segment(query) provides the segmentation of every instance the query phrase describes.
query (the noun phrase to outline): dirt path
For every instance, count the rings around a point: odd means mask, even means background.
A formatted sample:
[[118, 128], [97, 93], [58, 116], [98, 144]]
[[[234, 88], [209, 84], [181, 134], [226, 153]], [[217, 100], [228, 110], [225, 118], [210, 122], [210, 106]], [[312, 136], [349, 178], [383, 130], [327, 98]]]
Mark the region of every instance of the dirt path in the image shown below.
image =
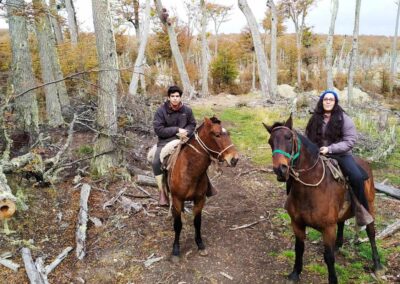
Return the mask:
[[[158, 208], [155, 199], [132, 197], [144, 194], [127, 181], [122, 181], [118, 172], [112, 174], [108, 180], [101, 179], [96, 181], [84, 178], [94, 186], [89, 200], [90, 216], [99, 218], [102, 222], [102, 227], [96, 227], [89, 221], [88, 233], [87, 256], [83, 261], [77, 261], [74, 250], [49, 277], [50, 283], [230, 283], [283, 283], [293, 264], [290, 254], [293, 250], [294, 243], [289, 223], [284, 214], [285, 189], [272, 181], [275, 176], [258, 170], [243, 156], [236, 168], [223, 168], [223, 174], [215, 181], [220, 194], [207, 200], [204, 212], [202, 229], [204, 241], [208, 251], [208, 256], [203, 257], [198, 254], [194, 239], [194, 231], [191, 214], [187, 214], [181, 237], [181, 259], [179, 263], [173, 263], [169, 260], [174, 236], [172, 220], [167, 217], [166, 210]], [[10, 236], [0, 235], [0, 255], [6, 252], [12, 252], [11, 260], [22, 265], [19, 249], [30, 241], [33, 247], [33, 257], [46, 256], [47, 264], [67, 246], [75, 246], [75, 232], [76, 218], [79, 208], [79, 191], [68, 181], [55, 189], [32, 188], [24, 191], [28, 201], [29, 211], [19, 211], [9, 226], [18, 232]], [[103, 204], [117, 194], [122, 188], [126, 188], [126, 197], [142, 203], [146, 210], [135, 214], [125, 212], [120, 203], [103, 209]], [[390, 220], [399, 216], [400, 207], [398, 202], [377, 197], [378, 218]], [[305, 267], [311, 263], [323, 264], [322, 246], [319, 241], [307, 241], [304, 262]], [[0, 265], [0, 283], [29, 283], [23, 267], [16, 273]], [[326, 283], [326, 278], [306, 268], [301, 277], [303, 283]], [[388, 273], [400, 276], [398, 255], [388, 255]], [[338, 253], [337, 263], [345, 267], [351, 264], [354, 258]], [[366, 276], [370, 273], [371, 262], [363, 259], [362, 263]], [[143, 264], [147, 258], [163, 258], [147, 267]], [[149, 187], [144, 187], [153, 197], [157, 197], [157, 189]], [[234, 227], [252, 223], [257, 221], [255, 225], [242, 229], [230, 230]], [[395, 236], [386, 246], [399, 246], [398, 240]], [[75, 142], [89, 143], [90, 137], [83, 136]], [[28, 187], [27, 183], [18, 180], [18, 188]], [[139, 158], [144, 160], [146, 150], [142, 148]]]

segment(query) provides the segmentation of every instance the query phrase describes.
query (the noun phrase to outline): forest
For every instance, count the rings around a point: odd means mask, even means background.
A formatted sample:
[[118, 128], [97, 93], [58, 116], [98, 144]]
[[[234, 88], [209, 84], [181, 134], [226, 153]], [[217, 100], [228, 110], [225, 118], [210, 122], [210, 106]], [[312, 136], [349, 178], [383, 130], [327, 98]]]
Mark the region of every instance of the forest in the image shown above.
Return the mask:
[[[290, 217], [285, 206], [287, 196], [285, 183], [277, 181], [272, 149], [268, 142], [271, 136], [263, 126], [293, 118], [293, 129], [302, 135], [323, 90], [331, 90], [337, 93], [340, 104], [355, 123], [358, 138], [352, 152], [367, 161], [372, 168], [375, 191], [374, 223], [379, 254], [384, 270], [374, 271], [368, 230], [359, 230], [353, 218], [345, 221], [344, 244], [335, 254], [334, 265], [340, 283], [397, 283], [400, 279], [400, 88], [397, 37], [400, 12], [400, 1], [394, 1], [390, 10], [397, 11], [392, 36], [359, 34], [360, 10], [369, 1], [354, 0], [352, 35], [335, 34], [335, 27], [340, 0], [331, 0], [330, 25], [325, 34], [317, 34], [307, 23], [310, 11], [321, 4], [318, 0], [265, 0], [263, 20], [258, 21], [246, 0], [238, 0], [231, 6], [220, 1], [198, 0], [181, 0], [186, 17], [164, 7], [161, 0], [91, 0], [93, 31], [84, 30], [76, 12], [77, 0], [0, 0], [0, 19], [9, 27], [0, 31], [0, 283], [282, 283], [298, 258]], [[157, 185], [147, 153], [158, 140], [152, 124], [156, 110], [167, 98], [167, 88], [173, 85], [181, 86], [183, 103], [192, 109], [198, 126], [217, 120], [227, 129], [240, 158], [235, 168], [218, 161], [225, 148], [210, 163], [207, 174], [219, 193], [207, 199], [203, 212], [202, 231], [207, 249], [207, 256], [195, 247], [195, 204], [185, 200], [182, 218], [181, 255], [177, 262], [171, 260], [171, 247], [176, 229], [176, 215], [172, 219], [168, 208], [159, 206]], [[301, 283], [334, 283], [324, 255], [324, 236], [318, 228], [307, 228]], [[223, 33], [220, 28], [231, 21], [234, 7], [239, 8], [248, 23], [239, 33]], [[288, 22], [294, 26], [294, 33], [288, 33]]]

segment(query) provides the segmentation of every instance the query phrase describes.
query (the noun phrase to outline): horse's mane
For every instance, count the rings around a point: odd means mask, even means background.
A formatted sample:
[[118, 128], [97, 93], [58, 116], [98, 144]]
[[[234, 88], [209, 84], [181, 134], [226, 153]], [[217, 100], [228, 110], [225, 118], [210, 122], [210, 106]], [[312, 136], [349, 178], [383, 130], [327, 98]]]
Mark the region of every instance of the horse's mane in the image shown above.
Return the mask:
[[274, 127], [285, 126], [284, 123], [280, 122], [274, 122], [274, 123], [271, 128], [272, 129], [276, 128]]
[[[213, 122], [212, 123], [222, 124], [221, 123], [221, 121], [216, 117], [214, 116], [209, 119]], [[197, 131], [201, 129], [202, 126], [203, 128], [204, 123], [203, 121], [196, 129]]]
[[319, 147], [309, 139], [305, 136], [301, 134], [296, 131], [297, 134], [302, 143], [302, 145], [306, 148], [313, 158], [318, 156], [319, 154]]

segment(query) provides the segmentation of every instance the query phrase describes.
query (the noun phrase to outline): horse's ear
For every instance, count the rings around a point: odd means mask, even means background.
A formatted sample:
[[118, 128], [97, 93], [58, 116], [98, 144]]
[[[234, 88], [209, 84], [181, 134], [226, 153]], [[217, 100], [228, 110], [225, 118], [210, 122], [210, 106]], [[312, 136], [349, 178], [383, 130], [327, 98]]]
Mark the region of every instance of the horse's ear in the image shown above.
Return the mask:
[[270, 126], [266, 125], [263, 121], [262, 123], [263, 125], [270, 134], [272, 131], [272, 126]]
[[204, 124], [207, 125], [211, 125], [212, 123], [212, 122], [208, 117], [204, 117]]
[[290, 116], [285, 123], [285, 126], [289, 128], [290, 129], [292, 129], [293, 123], [292, 117], [292, 113], [291, 112]]

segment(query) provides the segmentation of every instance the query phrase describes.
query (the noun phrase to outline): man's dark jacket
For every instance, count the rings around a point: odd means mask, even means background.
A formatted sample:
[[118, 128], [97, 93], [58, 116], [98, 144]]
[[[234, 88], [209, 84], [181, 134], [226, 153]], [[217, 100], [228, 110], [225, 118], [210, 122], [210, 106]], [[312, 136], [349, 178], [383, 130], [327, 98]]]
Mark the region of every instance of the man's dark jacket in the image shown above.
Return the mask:
[[193, 113], [190, 107], [184, 105], [177, 111], [170, 109], [169, 105], [169, 101], [167, 101], [157, 109], [157, 111], [155, 114], [153, 124], [154, 130], [158, 138], [158, 142], [157, 146], [165, 146], [169, 142], [177, 138], [176, 134], [178, 133], [179, 128], [187, 129], [189, 138], [194, 132], [196, 126], [196, 122], [194, 118]]

